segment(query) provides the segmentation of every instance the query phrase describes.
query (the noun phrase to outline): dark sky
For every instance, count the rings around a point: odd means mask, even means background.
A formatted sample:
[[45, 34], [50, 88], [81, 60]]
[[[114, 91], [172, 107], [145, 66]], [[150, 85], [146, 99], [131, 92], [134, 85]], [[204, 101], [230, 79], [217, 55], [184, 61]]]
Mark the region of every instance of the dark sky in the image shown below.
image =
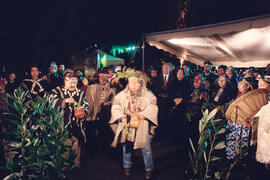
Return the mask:
[[[1, 68], [4, 63], [8, 69], [12, 69], [25, 68], [28, 64], [36, 62], [46, 67], [53, 60], [60, 62], [67, 62], [72, 52], [86, 47], [91, 43], [96, 43], [102, 46], [106, 45], [126, 43], [140, 40], [141, 34], [152, 32], [175, 29], [177, 16], [178, 4], [178, 0], [96, 0], [10, 0], [4, 3], [2, 2], [0, 6], [1, 26]], [[191, 0], [187, 22], [188, 27], [227, 21], [242, 18], [255, 16], [269, 13], [270, 4], [268, 0]]]

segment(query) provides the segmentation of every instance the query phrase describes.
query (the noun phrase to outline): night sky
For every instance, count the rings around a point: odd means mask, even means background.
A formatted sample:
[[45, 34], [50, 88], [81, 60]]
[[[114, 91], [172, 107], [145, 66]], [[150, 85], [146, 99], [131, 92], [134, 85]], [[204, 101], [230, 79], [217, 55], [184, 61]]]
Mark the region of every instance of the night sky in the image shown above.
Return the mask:
[[[143, 33], [147, 33], [175, 29], [176, 25], [179, 0], [165, 0], [161, 1], [157, 0], [99, 0], [97, 1], [91, 0], [11, 0], [1, 4], [0, 14], [1, 18], [1, 42], [2, 46], [1, 51], [1, 67], [5, 64], [7, 68], [12, 70], [25, 69], [30, 63], [36, 63], [46, 67], [53, 60], [59, 63], [67, 63], [71, 55], [74, 51], [86, 48], [91, 44], [97, 44], [100, 46], [109, 46], [113, 44], [125, 44], [139, 41]], [[186, 18], [187, 27], [209, 24], [266, 14], [270, 13], [270, 0], [191, 0]]]

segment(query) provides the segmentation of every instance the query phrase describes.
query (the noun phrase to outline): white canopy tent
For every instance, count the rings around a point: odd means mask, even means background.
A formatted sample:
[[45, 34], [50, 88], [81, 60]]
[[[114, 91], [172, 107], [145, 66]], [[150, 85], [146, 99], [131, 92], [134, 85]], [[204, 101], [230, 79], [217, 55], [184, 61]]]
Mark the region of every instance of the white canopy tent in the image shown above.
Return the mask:
[[109, 54], [104, 52], [100, 50], [98, 50], [96, 51], [97, 57], [97, 70], [101, 65], [101, 63], [103, 67], [105, 67], [113, 65], [124, 65], [124, 59], [119, 58], [114, 56], [109, 55]]
[[270, 15], [257, 17], [222, 23], [190, 28], [146, 34], [144, 39], [151, 45], [169, 52], [176, 55], [183, 61], [184, 59], [193, 62], [202, 66], [205, 60], [210, 60], [216, 67], [222, 64], [237, 67], [250, 67], [248, 66], [265, 67], [270, 61]]
[[103, 68], [104, 67], [106, 67], [114, 65], [124, 65], [124, 59], [120, 58], [110, 55], [109, 54], [98, 49], [90, 53], [86, 56], [81, 57], [79, 56], [74, 56], [74, 54], [71, 58], [71, 63], [74, 69], [81, 69], [85, 66], [92, 67], [96, 67], [96, 69], [100, 68], [102, 63]]

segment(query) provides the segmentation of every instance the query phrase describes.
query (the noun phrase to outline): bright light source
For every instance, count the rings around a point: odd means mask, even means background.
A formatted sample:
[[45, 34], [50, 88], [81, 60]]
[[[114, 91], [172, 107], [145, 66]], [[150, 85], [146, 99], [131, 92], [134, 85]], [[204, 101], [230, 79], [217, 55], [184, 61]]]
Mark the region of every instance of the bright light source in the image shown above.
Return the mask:
[[183, 39], [172, 39], [168, 40], [170, 43], [175, 44], [181, 44], [179, 45], [183, 44], [187, 44], [187, 42]]
[[110, 51], [114, 56], [118, 55], [116, 53], [120, 54], [123, 53], [132, 53], [136, 51], [137, 47], [136, 45], [132, 44], [131, 44], [127, 46], [113, 46], [111, 50]]
[[186, 38], [176, 39], [176, 38], [168, 40], [168, 42], [169, 42], [176, 45], [187, 46], [207, 46], [207, 43], [206, 45], [203, 41], [202, 43], [202, 38], [200, 37], [194, 37], [190, 38]]

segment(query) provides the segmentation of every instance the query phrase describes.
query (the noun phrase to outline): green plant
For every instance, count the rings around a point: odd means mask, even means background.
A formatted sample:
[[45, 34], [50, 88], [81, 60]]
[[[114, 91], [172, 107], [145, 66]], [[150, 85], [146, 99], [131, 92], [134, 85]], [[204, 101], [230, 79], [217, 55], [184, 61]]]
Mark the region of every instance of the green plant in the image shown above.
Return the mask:
[[192, 165], [193, 173], [193, 179], [229, 179], [232, 171], [237, 164], [244, 158], [249, 150], [249, 148], [243, 148], [237, 147], [235, 159], [230, 161], [226, 159], [224, 150], [225, 144], [225, 135], [226, 131], [225, 126], [227, 122], [225, 118], [225, 114], [227, 109], [232, 101], [226, 104], [222, 107], [218, 113], [216, 108], [209, 113], [208, 109], [204, 110], [203, 116], [199, 122], [199, 136], [198, 143], [194, 144], [190, 138], [191, 151], [189, 153], [189, 157]]
[[71, 149], [72, 144], [67, 143], [69, 133], [66, 127], [64, 127], [64, 120], [60, 108], [53, 108], [52, 104], [49, 100], [49, 96], [43, 97], [38, 97], [37, 99], [26, 102], [26, 99], [28, 92], [20, 89], [16, 89], [14, 95], [9, 97], [12, 99], [10, 106], [13, 112], [9, 114], [8, 122], [14, 124], [15, 127], [7, 132], [10, 138], [5, 141], [6, 153], [9, 158], [5, 167], [17, 178], [22, 179], [33, 179], [37, 178], [42, 179], [64, 179], [68, 173], [74, 166], [75, 153]]
[[193, 152], [189, 152], [189, 155], [193, 169], [194, 177], [200, 179], [206, 179], [213, 178], [218, 172], [213, 172], [210, 165], [219, 160], [222, 159], [218, 152], [225, 147], [224, 135], [225, 131], [225, 120], [221, 119], [214, 119], [218, 109], [215, 109], [209, 113], [208, 109], [204, 111], [202, 119], [199, 122], [199, 137], [198, 144], [194, 145], [190, 138], [190, 143], [192, 151]]
[[246, 157], [247, 151], [248, 153], [248, 148], [240, 148], [240, 146], [237, 146], [236, 149], [236, 155], [235, 157], [230, 164], [228, 169], [226, 173], [225, 179], [228, 180], [231, 174], [232, 169], [238, 164], [238, 162], [242, 160], [245, 155]]
[[82, 105], [78, 104], [80, 103], [76, 103], [75, 102], [74, 107], [82, 108]]

